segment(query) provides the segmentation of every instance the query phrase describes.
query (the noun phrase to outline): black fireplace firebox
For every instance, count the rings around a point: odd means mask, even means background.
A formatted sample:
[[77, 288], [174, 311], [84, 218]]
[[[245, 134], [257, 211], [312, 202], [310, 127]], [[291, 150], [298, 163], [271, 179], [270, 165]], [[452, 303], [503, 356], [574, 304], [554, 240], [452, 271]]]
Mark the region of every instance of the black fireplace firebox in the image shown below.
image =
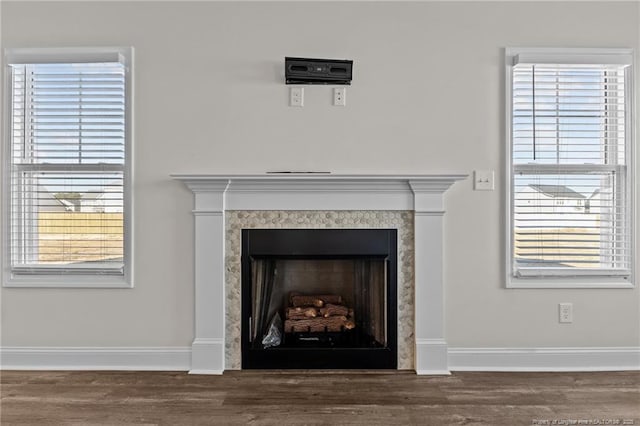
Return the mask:
[[242, 319], [241, 323], [242, 369], [397, 369], [397, 229], [243, 229], [242, 234]]

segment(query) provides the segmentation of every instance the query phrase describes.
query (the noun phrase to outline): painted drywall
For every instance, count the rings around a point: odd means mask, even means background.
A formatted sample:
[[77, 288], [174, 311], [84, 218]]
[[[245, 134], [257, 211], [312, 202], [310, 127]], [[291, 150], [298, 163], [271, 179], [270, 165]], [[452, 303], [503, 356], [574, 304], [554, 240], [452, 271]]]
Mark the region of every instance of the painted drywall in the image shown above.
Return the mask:
[[[316, 170], [340, 173], [470, 173], [475, 169], [496, 169], [497, 191], [474, 192], [470, 180], [458, 183], [447, 193], [445, 265], [447, 340], [454, 347], [549, 347], [640, 346], [639, 290], [517, 290], [504, 288], [504, 163], [503, 50], [504, 46], [640, 47], [640, 4], [632, 2], [496, 2], [354, 3], [342, 2], [230, 3], [215, 2], [2, 2], [2, 47], [71, 46], [135, 46], [134, 270], [135, 289], [1, 289], [2, 346], [189, 346], [193, 336], [193, 241], [192, 194], [168, 175], [173, 172], [258, 173], [273, 170]], [[346, 108], [333, 107], [330, 87], [306, 87], [304, 108], [288, 108], [288, 89], [283, 83], [283, 57], [294, 56], [349, 58], [355, 61], [354, 84], [348, 88]], [[574, 302], [574, 324], [557, 324], [557, 303]]]

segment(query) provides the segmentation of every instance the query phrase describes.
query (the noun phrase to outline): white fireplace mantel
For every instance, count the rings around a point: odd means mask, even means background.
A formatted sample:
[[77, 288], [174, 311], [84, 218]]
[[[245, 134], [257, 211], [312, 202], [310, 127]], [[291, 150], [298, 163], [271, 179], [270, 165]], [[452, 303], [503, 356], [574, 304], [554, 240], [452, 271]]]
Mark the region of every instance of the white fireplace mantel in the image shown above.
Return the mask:
[[467, 177], [463, 174], [439, 175], [345, 175], [292, 173], [286, 174], [243, 175], [189, 174], [171, 174], [173, 178], [183, 182], [194, 194], [195, 238], [195, 337], [192, 347], [191, 374], [219, 374], [224, 371], [225, 347], [225, 210], [410, 210], [415, 212], [414, 234], [415, 272], [415, 369], [418, 374], [449, 374], [447, 347], [444, 331], [443, 233], [444, 193], [454, 183]]

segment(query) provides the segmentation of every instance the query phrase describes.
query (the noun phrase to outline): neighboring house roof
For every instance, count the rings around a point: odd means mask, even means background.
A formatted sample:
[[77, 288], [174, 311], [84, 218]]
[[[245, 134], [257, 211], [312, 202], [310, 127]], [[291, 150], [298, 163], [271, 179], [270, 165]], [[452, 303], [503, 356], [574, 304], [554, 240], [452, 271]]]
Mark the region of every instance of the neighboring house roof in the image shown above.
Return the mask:
[[535, 184], [528, 185], [535, 190], [553, 198], [564, 198], [585, 199], [585, 196], [563, 185], [557, 185]]
[[67, 208], [67, 210], [73, 211], [75, 208], [75, 204], [65, 199], [59, 199], [58, 201]]
[[91, 191], [83, 194], [81, 198], [81, 201], [88, 201], [94, 199], [94, 200], [97, 199], [103, 195], [105, 194], [103, 192]]
[[38, 211], [45, 212], [54, 212], [65, 211], [69, 210], [69, 206], [62, 200], [55, 198], [53, 194], [46, 192], [42, 192], [38, 194], [37, 205]]

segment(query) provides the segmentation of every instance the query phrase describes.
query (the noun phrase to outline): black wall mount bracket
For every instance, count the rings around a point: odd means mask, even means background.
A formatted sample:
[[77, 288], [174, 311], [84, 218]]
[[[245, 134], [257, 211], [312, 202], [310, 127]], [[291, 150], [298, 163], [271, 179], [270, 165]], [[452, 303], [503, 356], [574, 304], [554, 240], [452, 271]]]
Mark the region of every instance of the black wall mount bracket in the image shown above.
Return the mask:
[[291, 57], [285, 57], [285, 76], [286, 84], [299, 84], [350, 85], [352, 80], [353, 60], [324, 59], [301, 58]]

